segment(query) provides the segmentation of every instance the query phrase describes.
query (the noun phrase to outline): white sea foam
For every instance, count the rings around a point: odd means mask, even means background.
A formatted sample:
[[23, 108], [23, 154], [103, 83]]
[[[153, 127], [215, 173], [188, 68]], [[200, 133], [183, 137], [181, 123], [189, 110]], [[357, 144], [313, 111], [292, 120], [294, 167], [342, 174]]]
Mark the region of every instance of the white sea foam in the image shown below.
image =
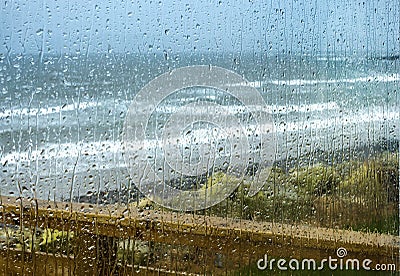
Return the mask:
[[[341, 108], [336, 102], [325, 102], [327, 103], [304, 104], [298, 105], [294, 104], [282, 105], [251, 105], [241, 106], [237, 105], [225, 106], [221, 106], [217, 109], [222, 112], [218, 116], [230, 115], [234, 115], [243, 113], [254, 112], [260, 112], [258, 111], [266, 112], [272, 114], [284, 114], [292, 112], [300, 112], [304, 113], [309, 112], [321, 112], [329, 110], [336, 110]], [[216, 116], [215, 113], [209, 112], [214, 108], [213, 106], [209, 107], [205, 105], [203, 106], [201, 105], [193, 106], [189, 109], [184, 106], [183, 107], [168, 105], [156, 109], [157, 112], [166, 113], [172, 113], [176, 114], [183, 113], [191, 116], [207, 114], [210, 114], [210, 116]]]
[[[15, 151], [2, 156], [1, 159], [1, 164], [15, 164], [21, 162], [33, 162], [37, 160], [55, 159], [53, 160], [77, 158], [79, 155], [83, 158], [91, 158], [98, 161], [104, 160], [108, 160], [105, 156], [115, 155], [121, 158], [123, 150], [123, 143], [120, 141], [100, 141], [96, 142], [49, 144], [45, 147], [36, 149], [29, 151]], [[306, 120], [298, 122], [292, 122], [276, 124], [275, 130], [278, 135], [287, 132], [299, 132], [311, 129], [326, 129], [351, 125], [357, 125], [363, 128], [368, 123], [375, 123], [392, 121], [398, 123], [400, 119], [400, 113], [394, 110], [384, 111], [372, 110], [349, 115], [341, 116], [337, 114], [335, 116], [326, 118]], [[163, 143], [174, 144], [179, 144], [183, 146], [193, 144], [194, 136], [196, 145], [203, 144], [209, 144], [214, 141], [222, 141], [230, 136], [228, 135], [237, 134], [242, 125], [237, 125], [216, 131], [211, 128], [204, 128], [194, 129], [190, 135], [185, 137], [179, 136], [181, 134], [178, 130], [175, 136], [166, 139], [138, 140], [129, 144], [130, 150], [145, 151], [153, 150], [156, 148], [163, 149]], [[250, 134], [259, 134], [261, 130], [270, 130], [270, 124], [263, 128], [255, 127], [243, 131], [242, 134], [247, 136]]]
[[[124, 146], [122, 141], [99, 141], [97, 142], [66, 143], [56, 144], [49, 144], [45, 147], [21, 152], [16, 151], [3, 155], [0, 160], [0, 164], [6, 164], [10, 165], [22, 162], [31, 162], [47, 160], [59, 160], [68, 159], [72, 160], [77, 158], [86, 159], [92, 159], [93, 162], [97, 161], [99, 162], [108, 160], [111, 155], [114, 155], [121, 159]], [[165, 139], [155, 139], [137, 140], [129, 143], [130, 150], [148, 152], [157, 148], [162, 150], [164, 143], [169, 144], [184, 145], [199, 144], [209, 144], [214, 141], [219, 141], [226, 138], [225, 134], [231, 134], [235, 132], [239, 126], [234, 126], [220, 131], [216, 131], [209, 128], [196, 129], [192, 131], [190, 135], [169, 137]]]
[[[327, 103], [310, 104], [296, 105], [292, 104], [286, 105], [268, 105], [264, 106], [260, 105], [253, 105], [241, 106], [237, 105], [225, 106], [221, 106], [220, 109], [223, 113], [219, 116], [242, 114], [241, 113], [262, 111], [274, 114], [285, 114], [291, 112], [321, 112], [325, 110], [333, 110], [341, 108], [336, 102], [325, 102]], [[105, 101], [103, 102], [82, 102], [78, 104], [69, 104], [61, 106], [55, 106], [39, 108], [25, 108], [7, 109], [0, 112], [0, 119], [13, 117], [36, 116], [40, 117], [58, 113], [69, 112], [88, 109], [102, 106], [105, 107], [110, 105], [110, 103]], [[171, 105], [166, 105], [157, 108], [153, 111], [164, 113], [184, 113], [188, 114], [188, 108]], [[203, 105], [197, 105], [199, 106], [194, 106], [189, 110], [191, 116], [209, 114], [213, 116], [216, 114], [210, 114], [210, 107]], [[116, 108], [121, 108], [121, 105]], [[129, 103], [123, 103], [126, 105]]]
[[56, 106], [37, 108], [23, 108], [7, 109], [0, 112], [0, 118], [5, 118], [19, 116], [40, 116], [64, 112], [79, 110], [84, 110], [84, 109], [96, 107], [102, 104], [98, 102], [81, 102], [78, 104], [66, 104], [62, 106]]
[[340, 109], [339, 105], [335, 102], [327, 102], [325, 103], [308, 104], [300, 105], [289, 105], [281, 106], [275, 105], [271, 106], [267, 106], [267, 111], [274, 114], [283, 114], [291, 112], [300, 112], [304, 113], [309, 112], [320, 112], [330, 110], [336, 110]]
[[281, 133], [284, 132], [295, 132], [304, 131], [308, 129], [325, 129], [335, 127], [340, 127], [352, 125], [356, 125], [365, 127], [365, 124], [368, 123], [385, 122], [386, 125], [388, 121], [398, 122], [400, 118], [400, 113], [397, 111], [389, 111], [385, 112], [373, 111], [368, 112], [362, 112], [355, 114], [345, 116], [341, 117], [339, 116], [324, 118], [322, 119], [306, 120], [299, 122], [291, 122], [284, 124], [277, 124], [276, 131]]
[[346, 61], [350, 59], [349, 57], [343, 56], [320, 56], [315, 58], [317, 59], [315, 60], [324, 61]]
[[46, 147], [35, 149], [28, 151], [20, 151], [22, 152], [15, 151], [5, 155], [1, 159], [1, 164], [14, 164], [20, 162], [35, 162], [36, 160], [57, 159], [77, 158], [79, 156], [100, 156], [99, 154], [106, 152], [106, 153], [111, 154], [120, 153], [122, 148], [120, 142], [100, 141], [99, 142], [87, 143], [80, 143], [76, 144], [72, 143], [48, 144]]
[[305, 79], [276, 80], [267, 80], [263, 82], [258, 81], [232, 84], [230, 86], [236, 87], [247, 86], [258, 88], [260, 88], [266, 84], [293, 86], [317, 85], [318, 84], [338, 84], [342, 83], [351, 84], [363, 82], [368, 82], [373, 83], [379, 82], [379, 83], [400, 81], [400, 74], [390, 74], [388, 75], [379, 75], [362, 77], [354, 78], [330, 79], [323, 80]]

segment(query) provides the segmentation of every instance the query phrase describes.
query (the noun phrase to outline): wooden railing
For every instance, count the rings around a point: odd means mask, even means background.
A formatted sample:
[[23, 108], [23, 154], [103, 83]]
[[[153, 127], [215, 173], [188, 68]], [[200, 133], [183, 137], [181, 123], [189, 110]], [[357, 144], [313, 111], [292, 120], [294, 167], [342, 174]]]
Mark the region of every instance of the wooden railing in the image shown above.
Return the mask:
[[[173, 274], [184, 271], [202, 274], [209, 272], [225, 274], [231, 270], [253, 264], [265, 254], [287, 258], [323, 258], [329, 255], [335, 256], [337, 247], [345, 247], [352, 258], [368, 258], [377, 263], [395, 263], [399, 269], [399, 260], [400, 238], [396, 236], [302, 225], [293, 225], [265, 222], [260, 222], [173, 212], [162, 210], [139, 210], [133, 207], [117, 205], [97, 206], [87, 204], [43, 201], [6, 197], [1, 197], [1, 221], [4, 227], [15, 225], [30, 229], [47, 228], [74, 232], [75, 247], [65, 254], [33, 251], [28, 248], [19, 250], [3, 247], [0, 254], [0, 274], [5, 275], [29, 274], [40, 275], [129, 275], [139, 273]], [[152, 244], [162, 244], [171, 246], [165, 259], [160, 256], [142, 266], [136, 266], [126, 260], [118, 260], [117, 247], [118, 241], [125, 239], [148, 241]], [[192, 248], [196, 259], [193, 263], [186, 262], [185, 267], [180, 264], [180, 258], [172, 258], [178, 246]]]

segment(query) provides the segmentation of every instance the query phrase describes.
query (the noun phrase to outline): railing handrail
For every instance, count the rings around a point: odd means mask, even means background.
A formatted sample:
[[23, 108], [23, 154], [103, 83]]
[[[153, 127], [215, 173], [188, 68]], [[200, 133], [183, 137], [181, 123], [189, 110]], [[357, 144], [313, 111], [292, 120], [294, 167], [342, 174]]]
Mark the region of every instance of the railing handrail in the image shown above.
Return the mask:
[[[25, 224], [29, 223], [61, 230], [68, 228], [73, 231], [85, 231], [93, 234], [119, 238], [138, 237], [145, 240], [150, 239], [162, 242], [164, 236], [171, 240], [175, 237], [183, 243], [187, 242], [200, 247], [206, 246], [204, 237], [216, 237], [226, 239], [243, 239], [251, 243], [260, 243], [270, 240], [275, 244], [281, 244], [318, 249], [335, 249], [339, 246], [345, 246], [349, 251], [391, 256], [399, 256], [400, 244], [400, 237], [386, 234], [372, 233], [330, 228], [325, 228], [308, 225], [294, 225], [278, 223], [264, 222], [182, 213], [172, 212], [164, 210], [138, 210], [137, 208], [115, 204], [102, 206], [83, 203], [73, 203], [26, 199], [0, 196], [1, 207], [0, 212], [6, 224], [19, 224], [17, 217], [21, 218]], [[182, 235], [191, 237], [189, 242]]]

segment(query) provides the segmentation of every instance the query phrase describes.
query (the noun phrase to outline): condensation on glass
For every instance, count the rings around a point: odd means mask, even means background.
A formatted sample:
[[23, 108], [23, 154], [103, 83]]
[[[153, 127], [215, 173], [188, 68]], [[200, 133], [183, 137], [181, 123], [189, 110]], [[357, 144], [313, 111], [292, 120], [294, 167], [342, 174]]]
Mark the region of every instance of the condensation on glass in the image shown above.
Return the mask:
[[[110, 1], [3, 1], [0, 5], [0, 186], [1, 205], [0, 240], [0, 270], [2, 274], [73, 275], [93, 274], [122, 275], [153, 273], [235, 274], [277, 273], [284, 268], [300, 274], [308, 270], [334, 271], [334, 265], [323, 264], [322, 259], [337, 258], [337, 268], [399, 270], [399, 154], [400, 8], [396, 1], [291, 1], [280, 3], [273, 1]], [[198, 202], [223, 191], [228, 184], [235, 187], [221, 202], [206, 209], [189, 210], [194, 203], [174, 197], [174, 211], [155, 203], [168, 197], [166, 186], [183, 191], [198, 191]], [[160, 75], [185, 67], [208, 66], [203, 76], [193, 76], [193, 70], [173, 83], [151, 86]], [[216, 68], [222, 68], [243, 78], [244, 82], [230, 82], [221, 77], [221, 84], [216, 87], [204, 82], [186, 88], [185, 84], [212, 77]], [[131, 123], [144, 133], [130, 133], [129, 142], [123, 140]], [[274, 162], [265, 162], [263, 151], [268, 145]], [[256, 101], [247, 99], [250, 86], [257, 94]], [[251, 187], [256, 180], [262, 187], [254, 196]], [[231, 166], [232, 160], [241, 160], [240, 171]], [[143, 87], [154, 92], [153, 96], [141, 93]], [[129, 169], [132, 164], [141, 164], [136, 172]], [[166, 89], [171, 93], [155, 101]]]

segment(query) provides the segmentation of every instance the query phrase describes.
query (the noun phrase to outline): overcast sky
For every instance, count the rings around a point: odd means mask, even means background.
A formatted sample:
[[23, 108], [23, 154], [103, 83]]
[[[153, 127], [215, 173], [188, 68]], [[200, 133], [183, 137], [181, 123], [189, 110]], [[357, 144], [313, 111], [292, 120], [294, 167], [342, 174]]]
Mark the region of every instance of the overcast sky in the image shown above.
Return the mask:
[[260, 51], [272, 53], [315, 54], [322, 55], [333, 53], [350, 55], [359, 53], [373, 55], [398, 54], [400, 46], [400, 7], [399, 0], [366, 0], [362, 1], [348, 0], [278, 1], [274, 0], [258, 1], [195, 1], [162, 0], [152, 1], [122, 1], [44, 0], [40, 1], [4, 0], [0, 5], [0, 53], [39, 53], [43, 48], [44, 54], [76, 54], [103, 53], [109, 51], [126, 53], [141, 52], [159, 53], [166, 52], [225, 52], [245, 52]]

